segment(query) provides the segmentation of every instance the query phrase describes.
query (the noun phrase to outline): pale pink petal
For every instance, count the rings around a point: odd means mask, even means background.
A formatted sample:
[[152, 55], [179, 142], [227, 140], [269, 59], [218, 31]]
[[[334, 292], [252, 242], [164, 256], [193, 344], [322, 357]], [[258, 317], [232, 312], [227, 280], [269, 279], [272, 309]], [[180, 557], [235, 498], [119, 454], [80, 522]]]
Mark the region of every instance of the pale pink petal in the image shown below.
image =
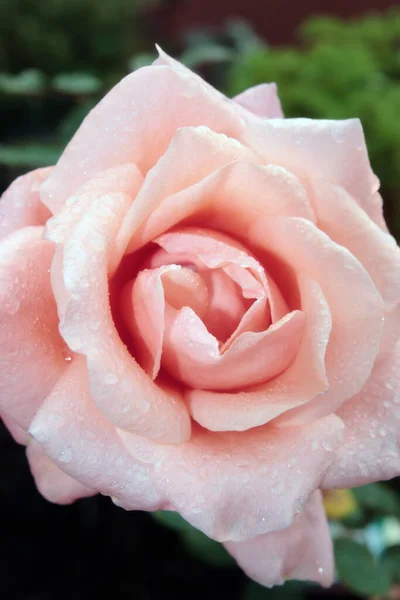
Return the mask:
[[103, 494], [123, 498], [127, 507], [132, 509], [155, 510], [161, 506], [159, 495], [155, 489], [151, 476], [153, 468], [143, 462], [134, 460], [126, 450], [114, 428], [97, 409], [90, 397], [85, 360], [77, 357], [71, 363], [46, 400], [33, 421], [30, 431], [31, 435], [38, 441], [51, 461], [71, 477], [78, 480], [85, 486]]
[[319, 484], [333, 458], [334, 452], [341, 439], [342, 423], [336, 416], [330, 416], [317, 422], [300, 427], [280, 429], [268, 426], [243, 433], [216, 434], [196, 429], [190, 441], [180, 446], [160, 444], [148, 439], [119, 431], [119, 437], [114, 428], [96, 408], [90, 398], [84, 361], [75, 359], [39, 411], [30, 429], [31, 435], [38, 441], [52, 461], [64, 471], [85, 485], [103, 494], [113, 496], [118, 504], [128, 509], [154, 510], [169, 507], [180, 512], [185, 519], [215, 539], [237, 541], [288, 526]]
[[249, 88], [240, 94], [234, 97], [233, 100], [247, 110], [260, 117], [269, 119], [274, 118], [282, 118], [284, 117], [280, 101], [278, 95], [276, 83], [270, 83], [268, 84], [260, 84], [253, 87]]
[[41, 168], [26, 174], [17, 178], [4, 193], [0, 199], [0, 240], [8, 234], [21, 228], [31, 226], [44, 225], [51, 214], [45, 205], [41, 202], [39, 193], [40, 185], [44, 182], [51, 172], [52, 168]]
[[179, 389], [167, 391], [154, 384], [130, 354], [117, 332], [111, 313], [109, 295], [108, 266], [114, 247], [114, 242], [122, 220], [131, 202], [131, 197], [123, 193], [111, 193], [100, 196], [91, 202], [63, 245], [62, 257], [57, 268], [61, 274], [64, 291], [60, 299], [57, 293], [61, 286], [53, 286], [60, 313], [60, 332], [72, 350], [86, 356], [88, 365], [90, 387], [93, 400], [109, 420], [121, 428], [172, 443], [180, 443], [190, 436], [190, 419]]
[[[261, 218], [270, 215], [300, 216], [314, 221], [314, 216], [305, 189], [297, 178], [283, 168], [272, 165], [262, 166], [253, 161], [249, 162], [238, 155], [234, 161], [232, 152], [230, 164], [217, 168], [216, 164], [209, 174], [203, 171], [197, 181], [187, 182], [187, 187], [176, 188], [175, 192], [168, 191], [169, 195], [164, 192], [163, 183], [166, 177], [162, 177], [159, 183], [163, 192], [162, 201], [152, 212], [145, 225], [141, 238], [141, 244], [149, 241], [183, 221], [191, 220], [191, 224], [218, 230], [231, 234], [246, 243], [249, 231], [254, 223]], [[187, 152], [182, 140], [176, 139], [176, 159], [173, 152], [165, 156], [165, 171], [173, 172], [174, 176], [182, 178], [182, 170], [186, 174], [184, 165], [176, 172], [175, 161], [186, 156]], [[197, 148], [204, 148], [206, 157], [213, 151], [210, 141], [207, 145], [201, 138], [196, 141], [194, 132], [192, 132], [194, 157], [198, 160]], [[148, 194], [148, 202], [152, 195]], [[185, 135], [190, 136], [186, 130]]]
[[43, 227], [26, 227], [5, 237], [0, 244], [0, 411], [15, 420], [23, 429], [27, 430], [36, 411], [50, 391], [66, 366], [65, 359], [68, 355], [67, 349], [58, 331], [58, 317], [50, 283], [49, 271], [54, 250], [53, 245], [49, 242], [42, 240]]
[[78, 499], [95, 495], [97, 492], [91, 488], [87, 487], [58, 468], [45, 453], [41, 447], [35, 440], [31, 439], [27, 447], [26, 452], [31, 471], [38, 489], [44, 498], [51, 502], [63, 505], [71, 503]]
[[52, 174], [42, 189], [42, 199], [56, 214], [64, 201], [76, 191], [80, 186], [102, 170], [128, 162], [134, 162], [143, 173], [147, 172], [164, 153], [177, 129], [184, 127], [201, 125], [236, 138], [241, 134], [246, 123], [257, 118], [206, 84], [198, 77], [168, 66], [150, 66], [142, 68], [127, 76], [107, 94], [103, 100], [91, 111], [65, 150]]
[[278, 428], [269, 425], [242, 432], [216, 433], [194, 428], [190, 441], [180, 446], [160, 445], [123, 432], [119, 432], [132, 456], [149, 468], [155, 466], [153, 485], [160, 493], [165, 506], [177, 511], [193, 525], [218, 541], [239, 541], [289, 526], [319, 485], [334, 456], [334, 452], [341, 439], [343, 424], [334, 414], [314, 423], [298, 427]]
[[[132, 252], [157, 236], [153, 233], [150, 238], [142, 229], [146, 226], [146, 222], [167, 196], [179, 192], [200, 181], [220, 167], [241, 159], [260, 162], [255, 154], [236, 140], [216, 133], [205, 126], [195, 128], [191, 127], [180, 129], [176, 132], [166, 151], [154, 167], [148, 172], [141, 190], [123, 222], [117, 244], [123, 248], [128, 247], [126, 252]], [[167, 222], [161, 231], [170, 229]]]
[[201, 390], [193, 390], [186, 393], [192, 417], [205, 428], [215, 431], [241, 431], [262, 425], [288, 410], [307, 402], [316, 396], [325, 392], [327, 388], [325, 369], [325, 354], [331, 329], [331, 322], [329, 308], [319, 286], [307, 276], [301, 274], [298, 279], [302, 309], [306, 318], [305, 327], [299, 349], [293, 362], [283, 373], [271, 381], [252, 390], [241, 391], [240, 393], [218, 393]]
[[56, 216], [48, 221], [45, 231], [45, 237], [57, 243], [63, 243], [84, 214], [93, 202], [97, 200], [100, 196], [112, 193], [121, 193], [129, 195], [133, 201], [143, 181], [143, 177], [136, 165], [131, 163], [127, 163], [104, 170], [97, 174], [85, 184], [80, 187], [74, 195], [68, 197]]
[[241, 542], [225, 542], [225, 547], [249, 577], [264, 586], [271, 587], [292, 579], [296, 580], [315, 581], [326, 587], [332, 586], [334, 579], [334, 562], [332, 542], [324, 510], [321, 493], [317, 490], [311, 497], [301, 513], [297, 515], [293, 523], [283, 530], [275, 531]]
[[6, 427], [16, 442], [22, 445], [27, 445], [30, 438], [28, 432], [23, 429], [11, 418], [4, 414], [0, 416], [0, 417]]
[[385, 308], [389, 311], [400, 303], [400, 249], [392, 236], [385, 232], [372, 221], [348, 193], [344, 189], [321, 180], [313, 181], [313, 203], [318, 221], [318, 226], [336, 242], [348, 249], [364, 266], [373, 280], [385, 303]]
[[373, 481], [389, 479], [400, 475], [400, 341], [391, 355], [386, 355], [376, 364], [370, 378], [360, 393], [346, 402], [337, 413], [345, 424], [344, 439], [329, 470], [323, 483], [324, 488], [337, 488], [359, 486]]
[[292, 312], [263, 332], [246, 331], [240, 334], [236, 338], [223, 353], [220, 351], [217, 339], [209, 333], [205, 325], [192, 309], [183, 307], [180, 311], [167, 312], [162, 359], [162, 363], [175, 378], [194, 389], [229, 390], [253, 386], [277, 376], [289, 366], [297, 353], [304, 327], [304, 314], [300, 311]]
[[382, 218], [381, 200], [377, 192], [380, 183], [371, 170], [362, 127], [358, 119], [339, 121], [300, 119], [274, 119], [255, 123], [251, 123], [247, 126], [244, 134], [240, 139], [262, 157], [265, 162], [281, 165], [299, 177], [306, 186], [313, 178], [320, 178], [342, 187], [350, 193], [367, 213], [381, 226]]
[[221, 342], [225, 342], [237, 328], [246, 312], [246, 305], [245, 300], [239, 288], [229, 275], [225, 273], [223, 269], [214, 269], [212, 270], [204, 270], [203, 277], [207, 285], [209, 302], [208, 303], [208, 309], [202, 320], [209, 332]]
[[380, 356], [388, 352], [392, 352], [397, 343], [400, 338], [400, 303], [396, 308], [390, 311], [386, 311], [384, 317], [384, 323], [379, 352], [379, 356]]
[[166, 265], [157, 269], [141, 271], [133, 282], [129, 283], [124, 291], [125, 298], [123, 303], [124, 321], [133, 339], [136, 359], [142, 367], [154, 380], [157, 376], [160, 368], [164, 335], [165, 305], [166, 301], [177, 309], [183, 306], [191, 306], [201, 317], [207, 309], [208, 299], [207, 287], [201, 277], [190, 269], [183, 268], [176, 265]]
[[286, 423], [300, 422], [335, 411], [346, 400], [360, 391], [370, 374], [378, 352], [381, 338], [383, 322], [383, 301], [366, 270], [348, 250], [338, 245], [309, 221], [301, 218], [271, 217], [256, 225], [251, 235], [252, 242], [256, 247], [263, 248], [275, 253], [298, 273], [306, 273], [319, 283], [330, 309], [332, 320], [332, 327], [325, 359], [327, 379], [329, 383], [329, 389], [323, 398], [318, 398], [284, 416]]

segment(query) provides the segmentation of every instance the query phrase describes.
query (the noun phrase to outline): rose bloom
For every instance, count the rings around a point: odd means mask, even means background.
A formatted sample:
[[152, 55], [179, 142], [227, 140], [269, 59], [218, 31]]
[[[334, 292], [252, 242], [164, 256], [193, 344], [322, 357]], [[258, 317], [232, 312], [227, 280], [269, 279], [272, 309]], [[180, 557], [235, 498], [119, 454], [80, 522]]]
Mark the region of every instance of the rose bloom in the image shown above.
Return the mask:
[[127, 509], [178, 511], [188, 522], [223, 544], [249, 576], [266, 586], [291, 578], [314, 580], [330, 586], [333, 575], [332, 549], [320, 489], [342, 488], [393, 477], [399, 473], [400, 369], [400, 251], [385, 225], [378, 182], [370, 166], [360, 121], [284, 120], [274, 84], [257, 86], [230, 101], [183, 66], [162, 53], [158, 61], [127, 76], [89, 114], [54, 168], [36, 170], [15, 180], [1, 200], [0, 293], [0, 413], [16, 440], [27, 445], [27, 456], [38, 488], [47, 499], [63, 504], [100, 492]]

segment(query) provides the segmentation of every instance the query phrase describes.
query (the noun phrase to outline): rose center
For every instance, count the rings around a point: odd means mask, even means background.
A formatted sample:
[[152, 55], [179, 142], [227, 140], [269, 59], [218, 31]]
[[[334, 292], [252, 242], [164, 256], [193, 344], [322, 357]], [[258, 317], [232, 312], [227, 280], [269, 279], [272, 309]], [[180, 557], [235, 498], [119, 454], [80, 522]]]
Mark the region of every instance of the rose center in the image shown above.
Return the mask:
[[124, 291], [123, 311], [126, 324], [132, 338], [134, 356], [141, 366], [155, 380], [163, 369], [186, 386], [197, 389], [227, 390], [256, 385], [273, 377], [284, 369], [293, 358], [300, 340], [303, 322], [301, 313], [291, 314], [286, 320], [279, 318], [287, 313], [287, 308], [276, 287], [272, 286], [259, 262], [234, 240], [214, 231], [188, 228], [163, 234], [154, 241], [159, 248], [144, 264], [135, 279], [127, 284]]

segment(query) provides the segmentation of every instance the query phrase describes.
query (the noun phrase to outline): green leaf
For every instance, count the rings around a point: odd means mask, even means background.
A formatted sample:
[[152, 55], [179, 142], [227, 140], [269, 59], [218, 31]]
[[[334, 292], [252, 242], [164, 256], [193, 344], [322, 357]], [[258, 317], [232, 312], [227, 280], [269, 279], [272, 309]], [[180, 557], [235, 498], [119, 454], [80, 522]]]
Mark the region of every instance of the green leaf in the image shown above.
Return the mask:
[[172, 511], [157, 511], [152, 513], [152, 517], [160, 524], [176, 531], [186, 531], [192, 527], [188, 522], [183, 519], [179, 513]]
[[42, 144], [41, 145], [29, 144], [31, 145], [12, 146], [0, 145], [0, 163], [12, 167], [27, 167], [34, 168], [44, 166], [52, 165], [56, 163], [62, 151], [61, 147]]
[[374, 558], [366, 547], [354, 541], [342, 538], [335, 540], [334, 545], [336, 565], [340, 581], [350, 589], [356, 592], [367, 596], [385, 594], [389, 589], [391, 584], [389, 571], [384, 564], [376, 562]]
[[39, 94], [45, 89], [46, 83], [46, 77], [41, 71], [34, 69], [30, 69], [21, 72], [15, 75], [6, 73], [0, 73], [0, 91], [8, 94], [19, 95], [24, 95]]
[[381, 558], [381, 562], [388, 570], [393, 584], [400, 584], [400, 545], [396, 545], [386, 549]]
[[206, 564], [217, 567], [232, 567], [236, 564], [234, 560], [220, 543], [208, 538], [206, 535], [194, 528], [192, 528], [181, 533], [181, 541], [191, 554]]
[[360, 506], [378, 514], [400, 515], [400, 504], [398, 496], [394, 491], [384, 484], [380, 483], [372, 483], [358, 488], [354, 488], [352, 491]]
[[52, 88], [57, 91], [60, 92], [73, 95], [89, 95], [98, 92], [102, 87], [102, 81], [93, 74], [84, 72], [74, 72], [70, 73], [61, 73], [52, 79]]

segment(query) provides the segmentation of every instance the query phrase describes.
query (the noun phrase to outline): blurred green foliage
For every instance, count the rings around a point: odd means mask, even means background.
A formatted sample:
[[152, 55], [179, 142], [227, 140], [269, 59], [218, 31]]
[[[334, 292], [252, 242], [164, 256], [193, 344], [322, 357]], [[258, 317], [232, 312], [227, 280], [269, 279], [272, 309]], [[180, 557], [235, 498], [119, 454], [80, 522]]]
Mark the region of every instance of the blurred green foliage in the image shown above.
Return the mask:
[[131, 58], [141, 52], [153, 49], [153, 44], [146, 32], [146, 14], [162, 0], [54, 0], [39, 2], [35, 0], [1, 0], [0, 5], [0, 109], [1, 113], [0, 132], [2, 143], [0, 147], [1, 187], [5, 187], [21, 170], [55, 162], [66, 144], [88, 112], [107, 90], [130, 71]]
[[36, 0], [2, 0], [0, 7], [0, 71], [16, 73], [23, 69], [38, 69], [49, 75], [73, 71], [77, 68], [96, 73], [101, 76], [114, 70], [119, 72], [125, 68], [130, 57], [138, 49], [137, 18], [138, 4], [137, 0], [70, 0], [51, 0], [40, 2]]
[[285, 115], [289, 117], [299, 117], [342, 119], [358, 117], [363, 123], [373, 168], [381, 180], [391, 229], [400, 239], [400, 118], [400, 9], [393, 9], [385, 14], [373, 15], [356, 20], [345, 22], [335, 18], [312, 18], [303, 25], [300, 31], [302, 47], [272, 48], [264, 47], [252, 52], [247, 52], [233, 62], [225, 86], [228, 93], [234, 95], [251, 86], [268, 81], [277, 82]]

